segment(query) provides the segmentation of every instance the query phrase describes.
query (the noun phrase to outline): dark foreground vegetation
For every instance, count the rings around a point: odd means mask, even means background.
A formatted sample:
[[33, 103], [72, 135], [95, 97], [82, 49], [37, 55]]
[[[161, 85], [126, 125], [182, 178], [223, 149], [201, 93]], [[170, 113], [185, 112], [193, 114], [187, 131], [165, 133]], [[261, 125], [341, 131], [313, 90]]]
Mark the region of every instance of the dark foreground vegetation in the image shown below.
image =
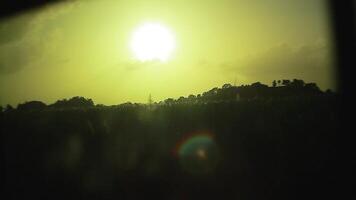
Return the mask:
[[[9, 106], [5, 107], [1, 113], [2, 147], [1, 165], [3, 170], [2, 182], [5, 187], [3, 195], [10, 199], [150, 199], [321, 199], [331, 195], [334, 185], [335, 148], [334, 141], [338, 128], [337, 95], [330, 91], [326, 92], [320, 91], [316, 84], [307, 84], [299, 80], [274, 82], [272, 87], [259, 83], [236, 87], [226, 84], [221, 88], [215, 88], [198, 96], [192, 95], [175, 99], [168, 99], [159, 103], [137, 104], [128, 103], [115, 106], [94, 105], [93, 100], [77, 97], [67, 100], [62, 100], [50, 105], [37, 101], [20, 104], [16, 109]], [[207, 145], [198, 142], [196, 146], [189, 147], [186, 153], [179, 154], [181, 145], [195, 135], [204, 135], [212, 141]]]

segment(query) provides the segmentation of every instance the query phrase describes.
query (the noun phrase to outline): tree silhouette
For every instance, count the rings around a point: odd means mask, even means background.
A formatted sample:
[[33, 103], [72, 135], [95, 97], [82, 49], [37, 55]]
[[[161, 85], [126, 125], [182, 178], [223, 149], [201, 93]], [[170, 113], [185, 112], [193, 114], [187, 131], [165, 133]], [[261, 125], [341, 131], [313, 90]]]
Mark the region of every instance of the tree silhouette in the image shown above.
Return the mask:
[[17, 107], [18, 110], [38, 110], [46, 108], [46, 104], [40, 101], [28, 101], [30, 102], [26, 102], [22, 104], [19, 104]]
[[12, 105], [7, 104], [4, 110], [4, 112], [10, 112], [11, 111], [15, 109], [11, 106]]
[[227, 83], [226, 85], [225, 83], [222, 87], [222, 89], [225, 89], [233, 87], [231, 84]]
[[75, 96], [77, 97], [72, 97], [71, 99], [67, 100], [68, 99], [59, 100], [50, 106], [58, 108], [75, 107], [82, 108], [89, 107], [93, 107], [94, 105], [94, 101], [93, 103], [92, 99], [87, 99], [83, 97]]
[[304, 87], [308, 90], [320, 91], [320, 90], [316, 83], [306, 83]]
[[174, 99], [173, 98], [169, 98], [164, 101], [165, 104], [170, 106], [174, 104]]
[[302, 80], [294, 79], [293, 80], [290, 84], [291, 87], [298, 88], [303, 88], [305, 84], [306, 83]]
[[290, 81], [290, 80], [285, 79], [283, 80], [282, 81], [282, 85], [287, 86], [289, 86], [291, 82]]

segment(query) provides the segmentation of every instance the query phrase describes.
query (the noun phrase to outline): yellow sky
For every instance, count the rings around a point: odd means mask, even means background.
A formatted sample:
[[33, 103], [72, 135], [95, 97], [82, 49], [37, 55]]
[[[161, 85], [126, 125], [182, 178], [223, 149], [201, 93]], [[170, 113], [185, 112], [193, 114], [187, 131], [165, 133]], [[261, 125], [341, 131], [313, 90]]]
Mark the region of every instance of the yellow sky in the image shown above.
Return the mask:
[[[333, 55], [325, 0], [273, 0], [269, 1], [259, 0], [254, 1], [230, 0], [167, 1], [133, 0], [122, 1], [108, 0], [73, 1], [49, 6], [8, 19], [0, 20], [0, 104], [15, 104], [31, 100], [39, 100], [52, 104], [55, 100], [77, 96], [92, 98], [95, 102], [109, 105], [127, 102], [147, 102], [150, 92], [154, 101], [200, 93], [226, 83], [247, 84], [257, 81], [269, 84], [275, 79], [288, 79], [297, 78], [315, 82], [323, 89], [336, 87], [332, 67]], [[142, 62], [136, 59], [129, 48], [130, 39], [135, 29], [146, 22], [161, 23], [172, 31], [176, 39], [176, 48], [168, 62]]]

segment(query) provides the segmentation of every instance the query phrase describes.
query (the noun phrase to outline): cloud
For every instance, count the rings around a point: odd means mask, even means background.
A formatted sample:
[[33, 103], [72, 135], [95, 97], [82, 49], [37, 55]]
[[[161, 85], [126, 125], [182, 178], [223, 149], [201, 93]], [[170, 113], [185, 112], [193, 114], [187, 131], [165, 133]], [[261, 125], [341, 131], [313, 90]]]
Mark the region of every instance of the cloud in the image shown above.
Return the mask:
[[262, 52], [251, 55], [244, 58], [233, 63], [222, 63], [220, 66], [222, 70], [229, 73], [234, 72], [245, 77], [250, 80], [256, 80], [269, 82], [275, 79], [285, 79], [300, 78], [309, 81], [314, 81], [325, 87], [331, 87], [331, 78], [330, 74], [332, 73], [332, 57], [331, 47], [323, 42], [316, 42], [315, 44], [311, 44], [299, 46], [294, 46], [287, 44], [282, 44], [274, 46]]
[[[80, 5], [77, 3], [66, 3], [48, 7], [35, 13], [28, 13], [0, 22], [0, 74], [5, 74], [14, 73], [37, 61], [41, 60], [44, 54], [48, 54], [48, 52], [54, 51], [63, 38], [60, 28], [54, 26], [50, 28], [47, 25], [54, 24], [59, 17], [71, 11], [75, 6]], [[61, 57], [59, 60], [63, 60]]]
[[15, 72], [19, 70], [23, 67], [27, 65], [31, 60], [35, 59], [36, 53], [37, 50], [35, 46], [27, 41], [21, 40], [22, 41], [17, 41], [5, 44], [1, 46], [0, 47], [0, 74], [6, 74]]
[[9, 43], [23, 39], [26, 33], [26, 31], [29, 27], [30, 26], [30, 22], [34, 15], [32, 14], [23, 14], [15, 18], [5, 19], [3, 19], [0, 23], [0, 46]]

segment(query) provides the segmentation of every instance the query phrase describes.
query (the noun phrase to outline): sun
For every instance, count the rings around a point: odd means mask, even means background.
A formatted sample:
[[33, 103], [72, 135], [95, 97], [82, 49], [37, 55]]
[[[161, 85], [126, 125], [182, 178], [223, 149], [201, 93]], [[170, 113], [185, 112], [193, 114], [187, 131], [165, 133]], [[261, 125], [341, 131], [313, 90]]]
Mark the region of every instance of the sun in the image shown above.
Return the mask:
[[174, 50], [176, 46], [175, 39], [172, 32], [166, 27], [158, 23], [154, 23], [145, 23], [136, 29], [133, 34], [131, 39], [130, 48], [133, 53], [135, 58], [141, 61], [151, 61], [156, 60], [164, 62], [170, 59], [171, 55]]

